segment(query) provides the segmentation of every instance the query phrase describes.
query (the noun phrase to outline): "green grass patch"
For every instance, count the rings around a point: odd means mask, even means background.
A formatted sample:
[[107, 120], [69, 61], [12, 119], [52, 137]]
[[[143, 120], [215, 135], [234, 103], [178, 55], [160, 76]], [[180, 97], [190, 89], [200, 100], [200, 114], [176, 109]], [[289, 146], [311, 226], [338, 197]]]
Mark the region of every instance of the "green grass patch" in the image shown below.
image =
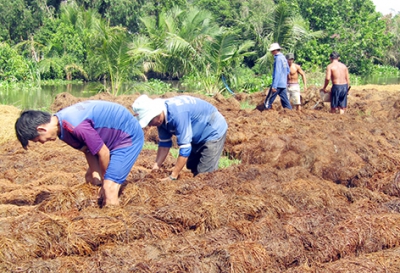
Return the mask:
[[225, 168], [229, 167], [233, 165], [237, 165], [241, 164], [241, 160], [232, 158], [231, 157], [228, 153], [227, 155], [222, 155], [219, 161], [219, 168]]
[[247, 101], [244, 101], [240, 102], [240, 109], [244, 110], [247, 109], [255, 109], [256, 107], [257, 106], [250, 103], [250, 102], [246, 100]]
[[[229, 154], [223, 154], [220, 159], [219, 162], [219, 168], [225, 168], [229, 167], [233, 165], [237, 165], [241, 163], [241, 160], [232, 158], [231, 157]], [[158, 148], [158, 144], [157, 144], [150, 142], [145, 142], [143, 148], [143, 150], [155, 150], [155, 152]], [[178, 158], [179, 153], [179, 149], [175, 148], [171, 148], [170, 151], [171, 155], [175, 158]]]

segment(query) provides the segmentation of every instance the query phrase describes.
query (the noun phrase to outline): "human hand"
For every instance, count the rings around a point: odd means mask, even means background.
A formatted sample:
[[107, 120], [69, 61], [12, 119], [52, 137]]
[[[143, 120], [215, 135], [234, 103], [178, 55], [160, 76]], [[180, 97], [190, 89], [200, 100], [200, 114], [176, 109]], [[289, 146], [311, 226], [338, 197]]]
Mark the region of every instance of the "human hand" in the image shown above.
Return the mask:
[[155, 163], [152, 168], [152, 170], [159, 170], [159, 167], [157, 163]]
[[86, 182], [91, 184], [95, 186], [101, 186], [102, 184], [102, 179], [100, 173], [96, 171], [92, 171], [89, 167], [85, 175], [85, 180]]
[[277, 92], [277, 89], [276, 88], [271, 88], [272, 92], [275, 92], [273, 93]]
[[319, 90], [325, 93], [327, 93], [327, 92], [325, 88], [323, 88], [321, 89]]
[[164, 181], [162, 182], [167, 181], [172, 181], [177, 180], [177, 177], [172, 177], [171, 175], [165, 178], [160, 179], [160, 181]]

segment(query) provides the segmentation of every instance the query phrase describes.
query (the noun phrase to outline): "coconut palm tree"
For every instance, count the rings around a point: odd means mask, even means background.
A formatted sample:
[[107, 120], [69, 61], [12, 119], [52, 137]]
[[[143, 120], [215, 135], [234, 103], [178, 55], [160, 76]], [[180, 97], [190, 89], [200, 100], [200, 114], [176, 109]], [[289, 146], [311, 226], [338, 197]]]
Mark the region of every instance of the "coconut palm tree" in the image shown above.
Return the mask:
[[159, 63], [161, 58], [163, 54], [161, 49], [153, 49], [152, 41], [147, 36], [141, 35], [135, 35], [132, 41], [128, 43], [128, 49], [127, 53], [129, 56], [131, 65], [130, 68], [132, 70], [132, 74], [140, 77], [147, 81], [146, 73], [157, 70], [157, 63]]
[[236, 81], [237, 76], [234, 72], [235, 68], [239, 66], [243, 61], [244, 57], [254, 54], [254, 52], [249, 50], [254, 46], [254, 41], [246, 40], [248, 41], [239, 41], [237, 33], [227, 30], [222, 30], [221, 33], [208, 43], [205, 56], [206, 58], [206, 66], [204, 70], [201, 70], [205, 77], [200, 77], [202, 80], [208, 94], [214, 94], [218, 92], [222, 89], [221, 84], [221, 77], [224, 75], [229, 75], [230, 81]]
[[273, 61], [272, 55], [267, 50], [270, 44], [277, 41], [287, 52], [295, 52], [297, 48], [300, 48], [302, 44], [316, 38], [323, 37], [324, 33], [321, 31], [311, 31], [307, 23], [297, 12], [296, 6], [285, 1], [280, 1], [271, 11], [274, 20], [270, 21], [270, 24], [266, 26], [266, 29], [264, 37], [260, 37], [261, 45], [265, 54], [258, 59], [259, 64], [263, 66], [271, 65]]
[[193, 7], [186, 10], [175, 7], [169, 11], [161, 13], [158, 20], [153, 17], [145, 17], [141, 19], [145, 27], [145, 32], [153, 42], [153, 47], [161, 50], [157, 64], [153, 68], [170, 78], [180, 78], [187, 74], [195, 75], [209, 94], [214, 94], [221, 89], [221, 74], [232, 73], [234, 67], [240, 64], [245, 56], [252, 54], [249, 50], [254, 44], [252, 41], [239, 42], [239, 36], [232, 31], [224, 28], [220, 28], [213, 20], [210, 12]]
[[108, 91], [117, 96], [123, 83], [128, 78], [130, 63], [130, 57], [128, 54], [128, 41], [126, 29], [121, 27], [110, 27], [103, 19], [97, 22], [95, 28], [95, 32], [93, 36], [94, 45], [90, 51], [89, 58], [90, 65], [95, 77], [104, 81], [105, 86], [108, 86], [108, 80], [109, 82], [109, 87]]
[[153, 48], [157, 48], [161, 50], [163, 54], [158, 63], [156, 71], [162, 73], [165, 77], [172, 78], [180, 78], [184, 75], [191, 73], [203, 65], [204, 59], [204, 45], [214, 37], [219, 31], [218, 26], [212, 22], [210, 12], [192, 7], [187, 10], [183, 10], [178, 7], [176, 7], [166, 12], [161, 12], [157, 21], [155, 17], [148, 17], [140, 18], [145, 27], [145, 33], [153, 42]]

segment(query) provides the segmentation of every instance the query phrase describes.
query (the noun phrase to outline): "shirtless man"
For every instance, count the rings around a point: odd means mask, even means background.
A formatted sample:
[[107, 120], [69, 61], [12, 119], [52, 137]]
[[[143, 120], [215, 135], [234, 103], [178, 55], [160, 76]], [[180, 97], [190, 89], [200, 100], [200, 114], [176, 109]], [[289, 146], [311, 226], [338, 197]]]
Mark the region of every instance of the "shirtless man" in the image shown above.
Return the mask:
[[347, 66], [340, 62], [339, 63], [339, 59], [340, 55], [336, 52], [332, 52], [330, 55], [330, 59], [331, 63], [327, 66], [324, 87], [320, 90], [327, 93], [326, 88], [331, 80], [332, 81], [331, 98], [331, 113], [335, 113], [338, 108], [340, 114], [344, 114], [345, 110], [347, 106], [347, 94], [349, 89], [350, 83], [349, 75]]
[[294, 53], [290, 53], [286, 55], [286, 58], [288, 62], [290, 71], [288, 75], [288, 89], [287, 87], [289, 101], [294, 105], [297, 111], [301, 111], [300, 85], [298, 81], [299, 75], [300, 74], [302, 78], [304, 86], [304, 91], [306, 91], [307, 87], [307, 83], [305, 74], [304, 72], [298, 64], [294, 63]]

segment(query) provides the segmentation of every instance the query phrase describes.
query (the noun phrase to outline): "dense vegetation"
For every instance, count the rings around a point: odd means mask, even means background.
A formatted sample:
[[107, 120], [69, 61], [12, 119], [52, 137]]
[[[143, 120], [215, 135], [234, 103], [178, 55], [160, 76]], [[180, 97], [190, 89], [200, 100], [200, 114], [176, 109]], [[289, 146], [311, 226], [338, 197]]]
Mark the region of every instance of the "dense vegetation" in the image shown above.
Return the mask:
[[124, 82], [133, 80], [164, 79], [177, 79], [192, 90], [202, 90], [212, 94], [221, 91], [224, 87], [220, 77], [224, 76], [235, 90], [253, 92], [269, 84], [272, 59], [266, 48], [273, 42], [279, 42], [286, 52], [293, 52], [304, 70], [322, 72], [329, 61], [328, 56], [334, 49], [341, 54], [341, 60], [348, 65], [352, 74], [359, 75], [386, 72], [397, 73], [400, 66], [400, 15], [384, 16], [376, 11], [371, 0], [274, 0], [167, 0], [163, 1], [123, 0], [78, 0], [74, 1], [42, 0], [0, 0], [0, 81], [38, 81], [52, 79], [74, 79], [103, 82], [110, 92], [118, 94]]

